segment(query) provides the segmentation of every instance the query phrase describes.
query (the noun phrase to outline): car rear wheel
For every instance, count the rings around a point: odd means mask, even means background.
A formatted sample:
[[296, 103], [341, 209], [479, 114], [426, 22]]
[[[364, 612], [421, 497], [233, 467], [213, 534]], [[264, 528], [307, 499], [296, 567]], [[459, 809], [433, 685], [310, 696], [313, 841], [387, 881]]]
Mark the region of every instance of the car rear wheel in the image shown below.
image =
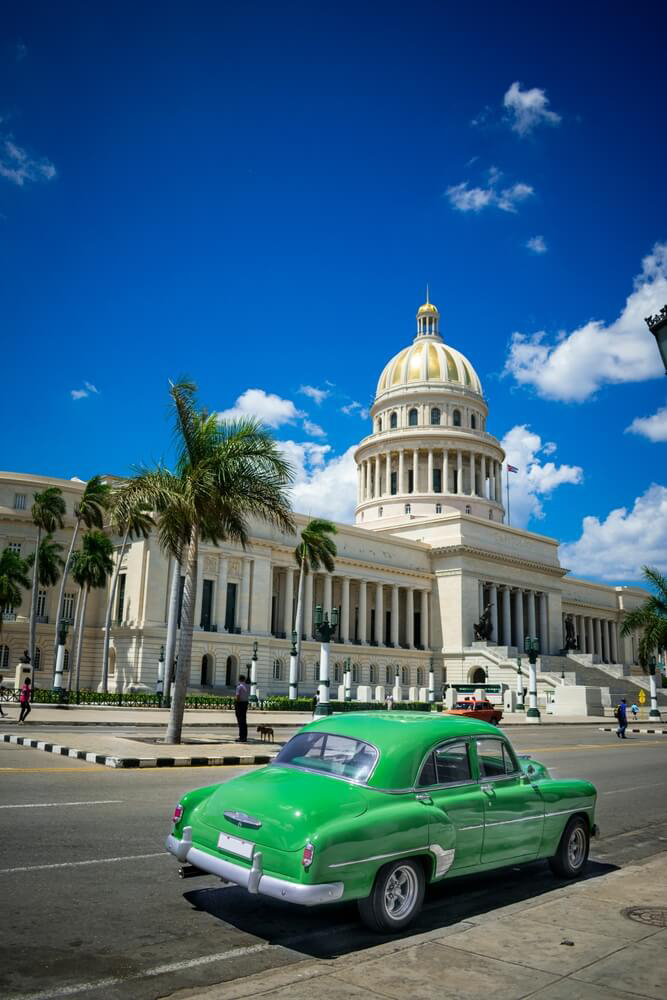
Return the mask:
[[370, 896], [358, 902], [360, 914], [365, 923], [375, 931], [386, 933], [398, 932], [408, 926], [417, 916], [421, 910], [425, 888], [424, 871], [418, 862], [410, 860], [403, 860], [386, 864], [378, 873]]
[[549, 861], [553, 873], [562, 878], [571, 879], [579, 877], [585, 869], [589, 854], [590, 840], [588, 825], [585, 819], [581, 817], [573, 817], [566, 826], [556, 853]]

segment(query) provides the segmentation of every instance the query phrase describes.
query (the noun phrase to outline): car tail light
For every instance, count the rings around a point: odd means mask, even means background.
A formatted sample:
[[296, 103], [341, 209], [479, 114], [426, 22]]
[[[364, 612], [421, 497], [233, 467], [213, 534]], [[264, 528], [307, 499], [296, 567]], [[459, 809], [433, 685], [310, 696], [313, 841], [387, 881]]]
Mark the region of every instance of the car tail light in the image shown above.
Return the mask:
[[302, 860], [302, 864], [305, 869], [307, 869], [311, 866], [314, 859], [314, 848], [313, 844], [309, 842], [306, 845], [303, 852]]
[[183, 807], [179, 802], [174, 809], [172, 817], [172, 822], [175, 824], [179, 823], [183, 815], [184, 809], [183, 811]]

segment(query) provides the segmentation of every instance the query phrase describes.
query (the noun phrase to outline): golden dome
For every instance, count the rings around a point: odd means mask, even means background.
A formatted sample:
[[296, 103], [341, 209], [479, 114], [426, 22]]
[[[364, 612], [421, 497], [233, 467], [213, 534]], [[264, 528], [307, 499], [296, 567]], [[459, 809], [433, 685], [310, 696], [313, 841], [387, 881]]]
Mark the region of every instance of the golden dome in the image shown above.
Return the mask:
[[440, 337], [433, 338], [418, 336], [413, 344], [405, 348], [392, 358], [384, 367], [377, 386], [376, 399], [389, 390], [404, 388], [421, 383], [437, 384], [450, 389], [463, 388], [483, 396], [483, 391], [479, 378], [470, 362], [457, 350], [443, 343]]
[[427, 301], [427, 302], [421, 305], [417, 313], [417, 316], [428, 314], [433, 315], [438, 315], [439, 317], [439, 312], [436, 306], [431, 303]]

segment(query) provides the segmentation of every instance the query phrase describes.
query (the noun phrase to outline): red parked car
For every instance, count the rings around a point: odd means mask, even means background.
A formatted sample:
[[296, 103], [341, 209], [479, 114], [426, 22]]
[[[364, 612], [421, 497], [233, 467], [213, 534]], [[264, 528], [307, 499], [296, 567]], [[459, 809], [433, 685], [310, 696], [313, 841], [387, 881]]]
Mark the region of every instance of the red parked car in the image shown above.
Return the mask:
[[503, 716], [503, 710], [487, 700], [468, 699], [466, 700], [457, 702], [452, 709], [448, 710], [448, 714], [460, 715], [476, 719], [498, 725]]

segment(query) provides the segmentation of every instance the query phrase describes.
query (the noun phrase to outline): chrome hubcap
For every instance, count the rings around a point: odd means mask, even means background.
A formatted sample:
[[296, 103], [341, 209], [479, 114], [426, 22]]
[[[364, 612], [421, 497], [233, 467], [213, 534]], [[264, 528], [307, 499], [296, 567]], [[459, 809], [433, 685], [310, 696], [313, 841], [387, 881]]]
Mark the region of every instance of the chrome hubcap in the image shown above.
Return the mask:
[[400, 866], [393, 871], [386, 884], [384, 896], [384, 904], [386, 913], [389, 918], [396, 920], [404, 918], [414, 907], [418, 892], [418, 879], [412, 867]]
[[568, 860], [572, 869], [576, 869], [582, 865], [584, 861], [586, 852], [586, 837], [584, 831], [581, 827], [576, 827], [571, 833], [568, 844]]

